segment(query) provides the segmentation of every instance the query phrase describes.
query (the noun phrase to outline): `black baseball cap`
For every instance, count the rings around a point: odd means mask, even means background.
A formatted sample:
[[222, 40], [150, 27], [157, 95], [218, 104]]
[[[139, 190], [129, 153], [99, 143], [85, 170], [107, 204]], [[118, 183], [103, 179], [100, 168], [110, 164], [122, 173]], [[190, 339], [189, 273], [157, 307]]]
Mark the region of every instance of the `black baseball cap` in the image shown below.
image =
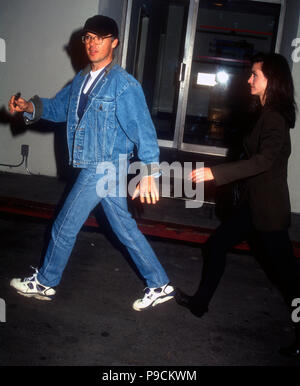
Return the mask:
[[94, 33], [98, 35], [103, 36], [111, 35], [116, 38], [118, 38], [119, 34], [118, 27], [115, 21], [111, 18], [106, 16], [100, 15], [96, 15], [86, 20], [83, 30], [83, 33], [90, 32]]

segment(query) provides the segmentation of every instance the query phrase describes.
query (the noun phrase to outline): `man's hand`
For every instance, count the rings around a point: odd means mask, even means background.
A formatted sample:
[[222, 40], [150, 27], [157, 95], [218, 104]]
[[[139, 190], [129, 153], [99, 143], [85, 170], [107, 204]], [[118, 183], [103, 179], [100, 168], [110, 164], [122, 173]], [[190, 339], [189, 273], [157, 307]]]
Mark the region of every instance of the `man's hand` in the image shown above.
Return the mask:
[[159, 201], [159, 194], [155, 179], [153, 176], [147, 176], [142, 178], [140, 182], [137, 186], [132, 197], [132, 201], [133, 200], [139, 195], [140, 195], [140, 200], [143, 204], [144, 203], [146, 197], [146, 202], [149, 204], [156, 204], [157, 201]]
[[24, 112], [33, 113], [33, 106], [31, 102], [29, 102], [22, 98], [15, 95], [13, 95], [10, 99], [8, 104], [8, 108], [10, 113], [13, 114], [16, 112]]
[[202, 167], [204, 168], [200, 168], [193, 170], [190, 174], [190, 179], [194, 182], [199, 183], [207, 181], [214, 180], [214, 177], [212, 173], [210, 168], [206, 167]]

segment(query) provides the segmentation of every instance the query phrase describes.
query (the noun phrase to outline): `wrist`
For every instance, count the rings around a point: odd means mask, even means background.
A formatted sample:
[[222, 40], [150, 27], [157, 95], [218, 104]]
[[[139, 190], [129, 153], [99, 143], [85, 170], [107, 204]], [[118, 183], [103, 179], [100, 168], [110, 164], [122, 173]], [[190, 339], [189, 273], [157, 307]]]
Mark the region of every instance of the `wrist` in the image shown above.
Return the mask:
[[30, 102], [27, 102], [27, 104], [25, 110], [27, 113], [31, 113], [31, 115], [34, 111], [34, 108], [32, 102], [28, 101]]

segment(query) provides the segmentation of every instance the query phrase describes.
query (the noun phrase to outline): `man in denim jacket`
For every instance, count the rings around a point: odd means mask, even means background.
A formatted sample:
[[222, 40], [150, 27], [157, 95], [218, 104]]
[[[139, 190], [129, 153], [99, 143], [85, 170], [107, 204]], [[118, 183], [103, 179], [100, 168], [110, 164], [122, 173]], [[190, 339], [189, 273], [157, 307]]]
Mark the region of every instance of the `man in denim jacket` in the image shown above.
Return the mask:
[[[118, 44], [118, 28], [114, 20], [104, 16], [97, 15], [88, 19], [85, 24], [82, 38], [90, 64], [85, 70], [79, 72], [70, 84], [64, 88], [52, 99], [40, 98], [36, 95], [28, 101], [22, 98], [11, 97], [9, 104], [10, 113], [23, 112], [26, 124], [30, 124], [41, 118], [56, 122], [67, 122], [67, 135], [70, 164], [82, 169], [52, 228], [51, 237], [42, 267], [30, 277], [14, 279], [10, 283], [20, 294], [50, 301], [56, 293], [54, 287], [58, 285], [73, 248], [78, 233], [91, 211], [101, 202], [105, 213], [115, 233], [128, 250], [134, 262], [147, 284], [144, 297], [133, 302], [133, 309], [140, 311], [171, 299], [174, 295], [174, 289], [169, 283], [168, 277], [146, 239], [139, 230], [135, 221], [128, 211], [126, 196], [119, 193], [122, 189], [120, 181], [124, 179], [124, 169], [127, 173], [128, 162], [135, 145], [140, 161], [144, 164], [144, 175], [134, 192], [133, 199], [139, 194], [142, 202], [155, 203], [159, 198], [153, 175], [158, 173], [159, 150], [155, 131], [140, 84], [130, 75], [118, 65], [112, 63], [114, 50]], [[104, 173], [108, 164], [116, 173]], [[103, 188], [107, 185], [112, 187], [111, 192]]]

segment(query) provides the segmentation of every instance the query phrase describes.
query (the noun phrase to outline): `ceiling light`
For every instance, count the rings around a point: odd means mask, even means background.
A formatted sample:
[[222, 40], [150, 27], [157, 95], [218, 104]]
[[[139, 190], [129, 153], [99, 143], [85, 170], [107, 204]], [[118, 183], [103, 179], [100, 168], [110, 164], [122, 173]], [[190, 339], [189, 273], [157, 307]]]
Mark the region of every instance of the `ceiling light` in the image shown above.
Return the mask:
[[228, 82], [229, 77], [228, 73], [224, 71], [221, 71], [216, 74], [216, 79], [218, 83], [225, 84]]

